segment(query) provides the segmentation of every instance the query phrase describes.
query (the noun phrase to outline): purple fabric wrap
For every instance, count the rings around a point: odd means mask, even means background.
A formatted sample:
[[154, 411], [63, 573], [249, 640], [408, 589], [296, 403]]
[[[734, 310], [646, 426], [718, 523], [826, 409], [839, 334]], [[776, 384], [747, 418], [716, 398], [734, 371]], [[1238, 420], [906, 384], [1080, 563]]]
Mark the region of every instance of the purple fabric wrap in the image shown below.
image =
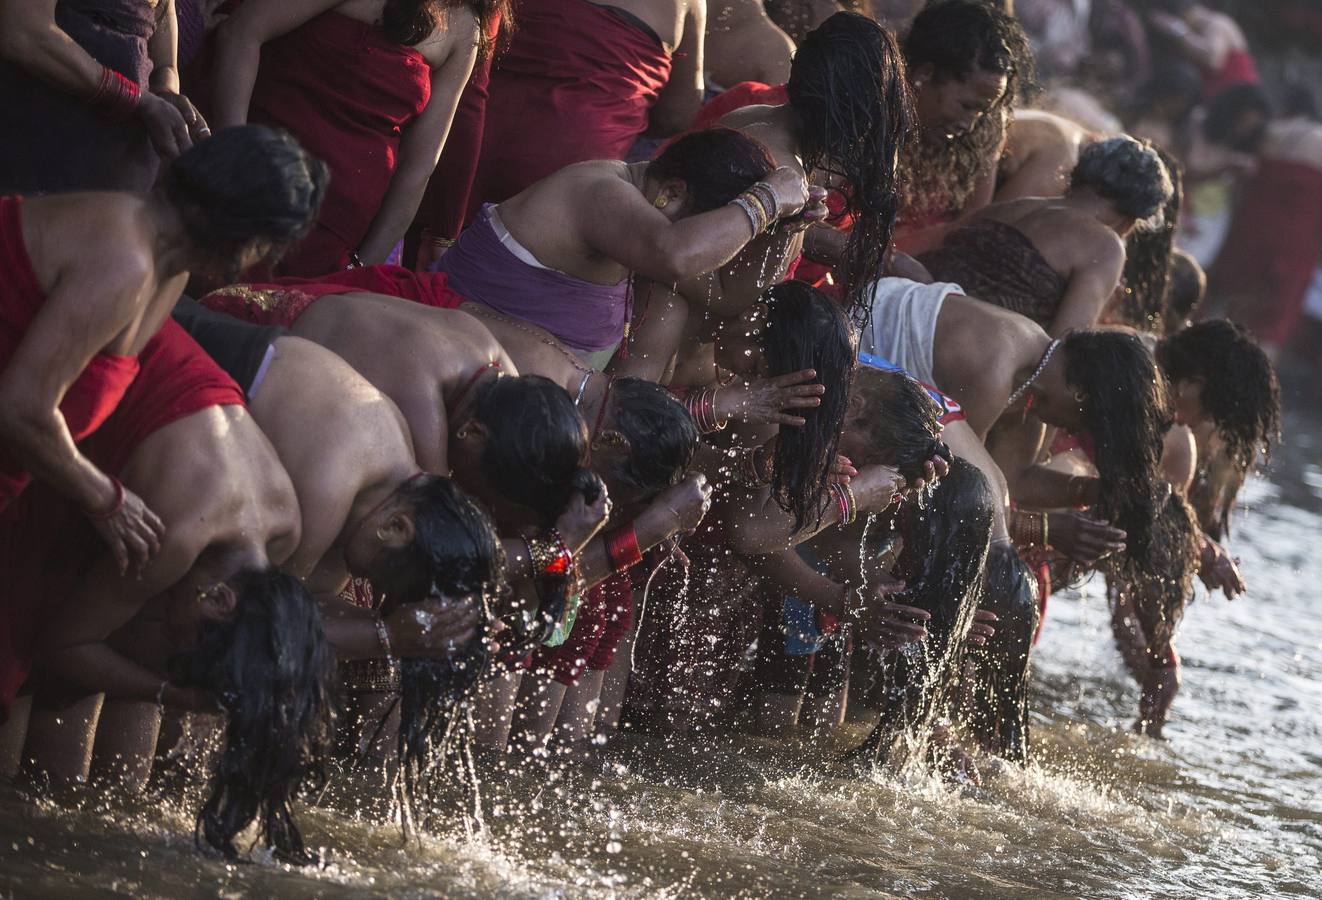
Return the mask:
[[[115, 124], [84, 100], [57, 90], [10, 63], [0, 61], [0, 109], [4, 109], [4, 137], [0, 142], [0, 193], [36, 194], [61, 191], [102, 190], [148, 191], [155, 181], [159, 160], [139, 119]], [[98, 62], [137, 82], [145, 93], [152, 67], [147, 46], [156, 24], [150, 0], [59, 0], [55, 12], [55, 22]]]
[[488, 204], [448, 251], [444, 253], [434, 270], [447, 273], [449, 287], [469, 299], [546, 329], [568, 348], [586, 353], [607, 350], [621, 341], [630, 312], [630, 278], [610, 286], [588, 282], [558, 271], [529, 265], [502, 244], [491, 222], [492, 205]]

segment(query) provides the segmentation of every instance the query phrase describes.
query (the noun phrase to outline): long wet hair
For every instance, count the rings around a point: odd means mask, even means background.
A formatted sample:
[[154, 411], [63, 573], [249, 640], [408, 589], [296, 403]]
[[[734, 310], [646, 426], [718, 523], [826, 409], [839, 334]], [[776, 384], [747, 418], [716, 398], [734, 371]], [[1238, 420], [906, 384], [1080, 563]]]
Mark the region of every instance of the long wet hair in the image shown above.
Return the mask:
[[904, 171], [902, 215], [908, 222], [962, 211], [980, 180], [994, 174], [1013, 108], [1035, 84], [1034, 58], [1028, 40], [1017, 19], [988, 3], [971, 0], [945, 0], [927, 6], [915, 19], [904, 43], [904, 56], [909, 72], [931, 64], [936, 81], [963, 80], [980, 71], [1006, 75], [1006, 91], [976, 122], [970, 131], [948, 140], [942, 135], [933, 135], [919, 123], [919, 135], [900, 160]]
[[858, 13], [842, 12], [833, 15], [805, 37], [794, 56], [787, 86], [789, 103], [800, 121], [802, 163], [806, 174], [825, 169], [845, 179], [846, 209], [854, 221], [838, 271], [842, 278], [842, 297], [853, 320], [862, 328], [871, 314], [867, 285], [882, 274], [885, 252], [889, 249], [899, 204], [898, 164], [903, 146], [914, 130], [915, 119], [903, 60], [893, 36], [872, 19]]
[[[1137, 329], [1157, 334], [1163, 331], [1175, 249], [1174, 244], [1183, 199], [1182, 168], [1176, 159], [1161, 148], [1150, 145], [1169, 181], [1169, 190], [1158, 210], [1136, 218], [1145, 219], [1131, 233], [1126, 241], [1126, 259], [1122, 275], [1123, 295], [1121, 314], [1124, 321]], [[1128, 208], [1137, 211], [1147, 208], [1149, 201], [1160, 195], [1161, 174], [1149, 170], [1146, 188], [1127, 200]], [[1140, 182], [1135, 174], [1135, 185]], [[1105, 197], [1101, 189], [1095, 188]]]
[[238, 258], [242, 248], [258, 240], [271, 245], [265, 261], [276, 260], [282, 251], [305, 236], [315, 222], [329, 182], [329, 171], [324, 163], [305, 152], [289, 133], [259, 125], [244, 125], [218, 129], [210, 139], [196, 143], [167, 166], [161, 177], [160, 190], [178, 213], [190, 241], [233, 269], [226, 274], [236, 279]]
[[960, 667], [960, 646], [982, 597], [996, 498], [986, 479], [976, 467], [957, 457], [923, 503], [905, 501], [900, 513], [899, 528], [904, 544], [895, 573], [905, 581], [906, 589], [889, 600], [929, 611], [928, 636], [919, 653], [898, 652], [887, 669], [887, 694], [890, 699], [869, 738], [849, 757], [887, 761], [898, 747], [897, 740], [923, 739], [939, 716], [952, 710]]
[[487, 59], [494, 51], [501, 38], [507, 36], [513, 28], [512, 6], [510, 0], [386, 0], [382, 12], [381, 26], [390, 42], [413, 47], [426, 40], [442, 22], [445, 9], [467, 7], [476, 18], [479, 29], [479, 61]]
[[1163, 334], [1173, 334], [1184, 328], [1201, 306], [1205, 298], [1207, 287], [1207, 275], [1197, 260], [1185, 251], [1176, 248], [1171, 255], [1171, 269], [1167, 287], [1165, 307], [1163, 311], [1164, 323]]
[[760, 345], [771, 377], [811, 368], [817, 372], [817, 380], [827, 388], [819, 406], [800, 411], [806, 423], [799, 427], [781, 427], [778, 432], [770, 493], [781, 508], [794, 514], [796, 531], [819, 519], [822, 495], [826, 491], [843, 427], [855, 365], [855, 344], [850, 322], [836, 303], [824, 294], [803, 282], [789, 281], [770, 288], [762, 297], [767, 309], [767, 321], [760, 334]]
[[764, 144], [734, 129], [723, 127], [714, 127], [690, 133], [670, 143], [661, 154], [648, 164], [646, 176], [657, 181], [678, 180], [686, 184], [689, 208], [693, 214], [711, 211], [726, 205], [756, 182], [767, 177], [776, 166]]
[[925, 477], [925, 464], [934, 457], [952, 458], [949, 449], [941, 439], [940, 408], [928, 392], [915, 380], [901, 372], [859, 365], [852, 388], [864, 399], [864, 414], [851, 422], [850, 427], [860, 429], [868, 438], [877, 455], [877, 462], [894, 468], [910, 483]]
[[224, 747], [212, 771], [205, 800], [197, 818], [195, 836], [231, 859], [240, 855], [233, 841], [255, 819], [259, 835], [285, 862], [310, 862], [291, 806], [302, 789], [314, 790], [324, 783], [334, 715], [334, 654], [324, 635], [319, 608], [299, 579], [277, 570], [243, 571], [229, 582], [238, 599], [231, 619], [204, 623], [198, 646], [169, 660], [170, 681], [182, 687], [196, 687], [211, 692], [226, 715]]
[[542, 527], [551, 527], [567, 506], [574, 492], [583, 492], [592, 503], [601, 492], [600, 480], [586, 467], [589, 445], [588, 429], [571, 397], [559, 384], [538, 375], [492, 378], [474, 388], [473, 419], [487, 428], [488, 438], [482, 457], [483, 474], [508, 500], [536, 511], [542, 519]]
[[1203, 380], [1201, 403], [1212, 420], [1236, 471], [1242, 475], [1248, 472], [1259, 455], [1269, 459], [1273, 442], [1280, 439], [1280, 388], [1273, 365], [1249, 332], [1241, 326], [1227, 319], [1211, 319], [1194, 324], [1158, 342], [1156, 357], [1167, 380], [1172, 385], [1183, 379]]
[[622, 377], [612, 380], [609, 394], [610, 417], [615, 427], [629, 443], [629, 450], [611, 476], [651, 497], [678, 482], [684, 475], [697, 449], [699, 436], [695, 422], [683, 405], [665, 388], [654, 382], [632, 377]]
[[1016, 762], [1026, 762], [1029, 754], [1028, 684], [1031, 649], [1040, 614], [1038, 583], [1032, 572], [1007, 540], [991, 543], [987, 554], [986, 581], [980, 606], [996, 614], [995, 633], [986, 646], [973, 650], [977, 671], [967, 708], [962, 713], [976, 739], [984, 749]]
[[401, 660], [400, 722], [397, 749], [405, 796], [411, 803], [428, 794], [435, 765], [443, 754], [457, 706], [469, 698], [487, 663], [486, 627], [491, 617], [490, 601], [505, 588], [505, 555], [492, 522], [475, 501], [458, 488], [450, 479], [438, 476], [423, 476], [427, 484], [415, 491], [425, 495], [431, 578], [420, 600], [430, 597], [479, 597], [481, 621], [472, 642], [450, 658], [414, 658]]
[[1101, 496], [1097, 507], [1106, 519], [1127, 533], [1126, 551], [1121, 560], [1139, 571], [1154, 572], [1158, 562], [1154, 545], [1154, 525], [1168, 489], [1160, 469], [1164, 435], [1172, 420], [1166, 383], [1152, 355], [1137, 335], [1116, 331], [1088, 330], [1072, 332], [1064, 340], [1062, 350], [1066, 355], [1066, 380], [1070, 389], [1082, 391], [1086, 430], [1094, 442], [1094, 462], [1100, 477]]

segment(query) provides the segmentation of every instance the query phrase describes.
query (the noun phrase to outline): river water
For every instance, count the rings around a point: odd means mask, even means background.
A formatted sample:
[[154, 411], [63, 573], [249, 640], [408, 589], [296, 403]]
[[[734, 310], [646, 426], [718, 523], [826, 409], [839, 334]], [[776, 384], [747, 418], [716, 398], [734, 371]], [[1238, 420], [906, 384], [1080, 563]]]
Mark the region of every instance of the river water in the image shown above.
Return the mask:
[[715, 897], [1320, 897], [1322, 893], [1322, 615], [1316, 590], [1322, 582], [1322, 424], [1290, 416], [1285, 446], [1267, 475], [1246, 485], [1231, 547], [1243, 559], [1250, 594], [1233, 603], [1199, 592], [1177, 642], [1187, 667], [1164, 742], [1130, 735], [1138, 697], [1112, 646], [1107, 608], [1097, 583], [1053, 599], [1034, 668], [1034, 763], [1026, 769], [1008, 767], [978, 788], [958, 788], [927, 777], [843, 777], [803, 765], [810, 757], [794, 738], [775, 740], [745, 736], [666, 748], [653, 738], [630, 737], [602, 775], [548, 780], [532, 772], [482, 789], [484, 829], [404, 841], [399, 827], [373, 824], [325, 809], [303, 814], [309, 845], [324, 847], [325, 865], [302, 870], [269, 863], [230, 865], [194, 852], [188, 812], [156, 796], [125, 804], [91, 795], [76, 809], [29, 801], [0, 784], [0, 897], [135, 896], [168, 897], [289, 896]]

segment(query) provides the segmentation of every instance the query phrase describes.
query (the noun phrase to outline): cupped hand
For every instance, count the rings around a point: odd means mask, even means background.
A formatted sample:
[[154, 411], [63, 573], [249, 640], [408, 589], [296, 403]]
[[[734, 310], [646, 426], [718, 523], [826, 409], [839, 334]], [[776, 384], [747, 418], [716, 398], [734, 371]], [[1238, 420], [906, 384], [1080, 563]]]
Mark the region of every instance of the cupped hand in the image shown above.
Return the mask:
[[1227, 552], [1216, 541], [1205, 537], [1201, 551], [1200, 577], [1210, 592], [1221, 589], [1230, 601], [1247, 590], [1247, 586], [1238, 567], [1238, 559], [1231, 558]]
[[774, 191], [777, 203], [777, 219], [783, 219], [795, 216], [804, 210], [810, 198], [808, 183], [802, 172], [787, 166], [781, 166], [768, 175], [764, 180]]
[[859, 623], [862, 637], [884, 649], [891, 650], [924, 640], [928, 635], [926, 624], [931, 618], [930, 613], [919, 608], [889, 601], [885, 599], [892, 592], [883, 588], [874, 588], [872, 600], [863, 604], [851, 613]]
[[611, 509], [611, 502], [604, 484], [599, 483], [600, 493], [594, 502], [588, 503], [582, 491], [574, 491], [566, 508], [556, 522], [556, 529], [560, 534], [571, 554], [577, 556], [607, 522]]
[[164, 523], [139, 497], [125, 488], [123, 502], [115, 514], [107, 518], [91, 520], [95, 529], [113, 553], [120, 575], [128, 575], [131, 569], [135, 578], [140, 578], [145, 567], [160, 550], [165, 531]]
[[1090, 567], [1106, 555], [1124, 551], [1127, 534], [1106, 522], [1075, 511], [1048, 513], [1048, 537], [1051, 547], [1073, 560]]
[[691, 473], [678, 483], [668, 488], [659, 495], [654, 502], [656, 506], [669, 514], [671, 523], [670, 535], [696, 530], [711, 506], [712, 489], [705, 476], [700, 473]]
[[476, 636], [480, 618], [480, 606], [472, 597], [452, 598], [441, 595], [434, 595], [418, 603], [403, 604], [387, 617], [385, 623], [394, 655], [401, 658], [446, 658], [462, 653]]
[[888, 466], [880, 465], [869, 465], [861, 468], [850, 478], [849, 486], [853, 493], [860, 514], [880, 512], [890, 506], [894, 500], [905, 488], [905, 481], [898, 471]]
[[789, 374], [730, 385], [716, 391], [716, 414], [718, 421], [732, 419], [749, 424], [771, 424], [801, 426], [805, 424], [805, 418], [784, 411], [799, 409], [811, 409], [819, 406], [826, 389], [824, 385], [815, 382], [816, 372], [811, 368]]

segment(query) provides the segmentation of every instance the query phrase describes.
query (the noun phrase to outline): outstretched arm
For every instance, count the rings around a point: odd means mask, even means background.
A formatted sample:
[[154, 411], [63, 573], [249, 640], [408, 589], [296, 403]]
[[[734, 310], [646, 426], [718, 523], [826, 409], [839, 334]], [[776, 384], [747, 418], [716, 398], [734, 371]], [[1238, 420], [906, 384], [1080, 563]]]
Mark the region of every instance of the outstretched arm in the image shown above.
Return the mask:
[[674, 52], [671, 72], [650, 113], [648, 135], [655, 137], [670, 137], [691, 127], [702, 105], [705, 87], [704, 78], [704, 49], [706, 25], [706, 0], [689, 0], [680, 43]]
[[1064, 295], [1049, 329], [1052, 337], [1060, 338], [1073, 329], [1093, 328], [1119, 285], [1125, 262], [1124, 244], [1108, 229], [1104, 234], [1099, 234], [1097, 240], [1083, 242], [1082, 248], [1086, 248], [1086, 257], [1070, 271]]

